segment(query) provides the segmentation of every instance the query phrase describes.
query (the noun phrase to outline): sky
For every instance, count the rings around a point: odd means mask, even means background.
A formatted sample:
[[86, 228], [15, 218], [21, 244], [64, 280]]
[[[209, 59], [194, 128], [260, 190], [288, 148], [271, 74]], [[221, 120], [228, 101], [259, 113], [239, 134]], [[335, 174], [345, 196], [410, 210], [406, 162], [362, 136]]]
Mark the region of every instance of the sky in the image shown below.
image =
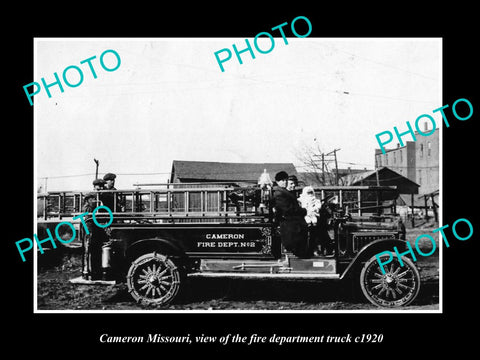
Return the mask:
[[[406, 120], [413, 124], [419, 115], [428, 114], [440, 119], [432, 110], [442, 106], [441, 87], [441, 38], [288, 38], [288, 46], [280, 36], [269, 54], [261, 54], [253, 48], [256, 58], [252, 59], [248, 52], [242, 54], [243, 65], [234, 56], [223, 64], [225, 71], [221, 71], [214, 55], [216, 51], [236, 45], [240, 50], [245, 47], [245, 38], [117, 38], [113, 39], [35, 38], [35, 81], [40, 82], [43, 77], [47, 84], [54, 81], [54, 71], [61, 78], [65, 67], [76, 65], [83, 71], [83, 82], [77, 87], [68, 87], [62, 81], [64, 93], [56, 86], [50, 87], [51, 99], [43, 88], [34, 98], [36, 186], [47, 185], [47, 190], [90, 190], [95, 176], [95, 159], [99, 159], [99, 173], [113, 172], [117, 174], [116, 188], [129, 189], [135, 183], [167, 182], [173, 160], [240, 162], [293, 162], [299, 171], [305, 170], [298, 156], [306, 146], [319, 148], [325, 154], [337, 148], [338, 167], [374, 169], [374, 150], [379, 147], [374, 134], [397, 127], [406, 130]], [[104, 71], [99, 62], [100, 54], [110, 49], [119, 53], [121, 63], [116, 71]], [[97, 76], [95, 80], [88, 66], [79, 62], [96, 55], [92, 62]], [[108, 52], [104, 58], [106, 67], [116, 66], [116, 58]], [[68, 79], [73, 83], [80, 81], [75, 71], [69, 70]], [[270, 40], [263, 38], [258, 45], [263, 49], [270, 48]]]

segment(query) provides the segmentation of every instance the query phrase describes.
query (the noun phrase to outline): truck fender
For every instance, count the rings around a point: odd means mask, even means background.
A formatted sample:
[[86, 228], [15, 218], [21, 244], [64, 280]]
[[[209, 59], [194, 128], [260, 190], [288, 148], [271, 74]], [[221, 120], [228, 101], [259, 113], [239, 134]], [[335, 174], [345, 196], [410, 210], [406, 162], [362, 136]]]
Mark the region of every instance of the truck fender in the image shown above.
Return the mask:
[[389, 251], [394, 252], [393, 248], [396, 246], [399, 251], [403, 251], [405, 247], [406, 241], [398, 239], [378, 239], [366, 245], [360, 250], [347, 267], [341, 275], [340, 278], [341, 279], [351, 274], [352, 270], [356, 268], [356, 266], [366, 261], [373, 256], [383, 251]]
[[125, 254], [127, 260], [132, 261], [138, 257], [146, 253], [155, 251], [164, 255], [168, 255], [172, 256], [176, 258], [183, 258], [186, 256], [184, 251], [179, 245], [174, 242], [170, 240], [164, 239], [155, 238], [151, 239], [145, 239], [139, 240], [133, 243], [126, 249]]

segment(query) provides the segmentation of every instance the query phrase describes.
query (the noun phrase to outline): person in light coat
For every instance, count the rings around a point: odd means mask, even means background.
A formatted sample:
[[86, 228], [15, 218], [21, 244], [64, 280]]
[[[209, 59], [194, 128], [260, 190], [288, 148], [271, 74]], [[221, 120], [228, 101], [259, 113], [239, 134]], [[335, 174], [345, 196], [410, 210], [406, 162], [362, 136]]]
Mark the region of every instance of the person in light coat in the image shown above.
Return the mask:
[[310, 225], [316, 225], [318, 221], [318, 217], [320, 216], [321, 202], [320, 200], [316, 198], [314, 190], [312, 186], [307, 186], [303, 188], [301, 195], [297, 198], [301, 206], [307, 210], [307, 214], [305, 216], [305, 221]]

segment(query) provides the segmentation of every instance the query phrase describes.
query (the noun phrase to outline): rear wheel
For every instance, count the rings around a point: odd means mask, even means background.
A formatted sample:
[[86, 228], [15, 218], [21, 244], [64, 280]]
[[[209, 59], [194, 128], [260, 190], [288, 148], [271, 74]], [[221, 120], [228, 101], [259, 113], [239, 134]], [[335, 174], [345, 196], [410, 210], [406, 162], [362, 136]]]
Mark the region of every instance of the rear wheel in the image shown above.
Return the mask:
[[[412, 261], [408, 258], [402, 257], [403, 266], [401, 266], [398, 258], [394, 257], [392, 261], [384, 266], [385, 274], [383, 273], [375, 255], [364, 264], [361, 271], [360, 278], [360, 284], [363, 294], [369, 301], [375, 305], [385, 307], [396, 307], [408, 305], [415, 299], [418, 294], [420, 287], [420, 274]], [[381, 260], [386, 261], [388, 254], [380, 257]]]
[[179, 292], [182, 281], [181, 271], [172, 260], [166, 256], [155, 252], [151, 252], [140, 256], [132, 262], [127, 274], [127, 284], [130, 295], [138, 302], [163, 306], [169, 304], [176, 297]]

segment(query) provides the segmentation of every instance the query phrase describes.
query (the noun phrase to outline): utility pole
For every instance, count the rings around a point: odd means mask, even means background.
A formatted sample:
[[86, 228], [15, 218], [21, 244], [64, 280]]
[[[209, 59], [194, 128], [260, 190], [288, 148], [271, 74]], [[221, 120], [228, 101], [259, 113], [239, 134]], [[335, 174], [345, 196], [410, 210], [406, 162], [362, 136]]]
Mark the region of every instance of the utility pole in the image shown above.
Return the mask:
[[324, 155], [322, 152], [321, 156], [322, 166], [322, 182], [324, 186], [325, 184], [325, 173], [324, 168], [325, 168], [324, 164], [325, 166], [324, 159]]
[[[322, 172], [322, 180], [324, 186], [325, 184], [325, 175], [326, 163], [325, 156], [331, 156], [333, 153], [335, 164], [335, 184], [338, 185], [339, 181], [338, 169], [338, 165], [336, 152], [342, 149], [334, 149], [334, 150], [326, 154], [323, 153], [319, 155], [315, 155], [313, 156], [320, 157], [321, 157], [321, 161], [322, 167], [321, 166]], [[332, 160], [328, 160], [326, 161], [330, 161]]]
[[339, 180], [338, 169], [338, 165], [336, 152], [342, 149], [335, 149], [327, 154], [326, 155], [328, 156], [332, 154], [333, 152], [335, 164], [335, 183], [338, 187]]
[[335, 179], [336, 179], [335, 183], [338, 187], [339, 183], [338, 166], [336, 152], [340, 150], [341, 149], [337, 149], [333, 150], [335, 161], [335, 166], [336, 172]]

